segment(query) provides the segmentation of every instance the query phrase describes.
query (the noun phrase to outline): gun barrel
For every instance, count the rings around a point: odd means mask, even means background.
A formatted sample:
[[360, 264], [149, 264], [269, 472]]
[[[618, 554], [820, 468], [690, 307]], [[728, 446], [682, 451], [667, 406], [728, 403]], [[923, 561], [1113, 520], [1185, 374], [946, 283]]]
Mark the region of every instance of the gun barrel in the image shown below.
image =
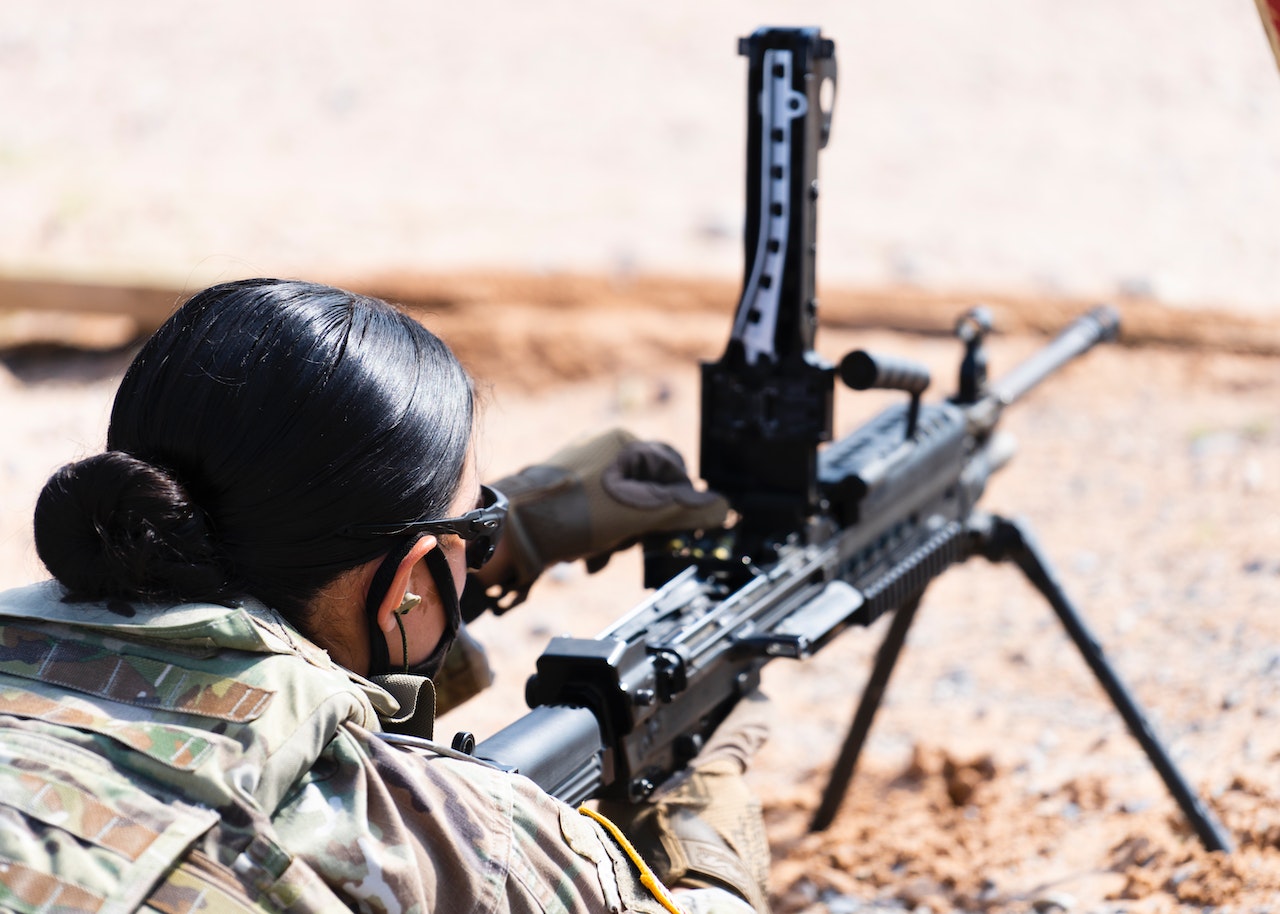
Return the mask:
[[1115, 339], [1119, 331], [1120, 320], [1118, 312], [1111, 306], [1103, 305], [1095, 308], [1071, 323], [1046, 347], [1016, 367], [1006, 375], [992, 384], [991, 393], [1001, 407], [1009, 405], [1022, 397], [1041, 382], [1073, 359], [1083, 354], [1099, 343]]

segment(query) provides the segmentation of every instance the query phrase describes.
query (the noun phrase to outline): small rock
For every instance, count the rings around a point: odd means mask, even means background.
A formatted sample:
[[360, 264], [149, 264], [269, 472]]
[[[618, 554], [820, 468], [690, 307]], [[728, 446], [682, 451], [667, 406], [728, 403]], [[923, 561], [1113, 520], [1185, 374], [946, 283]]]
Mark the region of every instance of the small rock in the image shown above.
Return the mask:
[[1066, 893], [1052, 892], [1041, 896], [1032, 902], [1033, 909], [1039, 914], [1055, 914], [1055, 912], [1070, 912], [1077, 903], [1074, 897]]
[[1099, 556], [1095, 552], [1089, 551], [1079, 551], [1072, 558], [1072, 563], [1074, 571], [1081, 576], [1087, 576], [1096, 573], [1100, 564]]
[[824, 899], [827, 914], [858, 914], [865, 909], [860, 899], [846, 895], [826, 895]]
[[1190, 453], [1193, 458], [1206, 458], [1216, 456], [1233, 457], [1237, 455], [1241, 449], [1241, 443], [1238, 435], [1229, 431], [1219, 431], [1196, 435], [1190, 443]]
[[1116, 290], [1119, 295], [1128, 298], [1156, 299], [1155, 283], [1150, 277], [1137, 275], [1119, 278]]
[[893, 278], [898, 282], [909, 285], [919, 282], [923, 273], [920, 259], [912, 252], [903, 248], [895, 248], [889, 255], [888, 269]]
[[802, 878], [792, 887], [792, 892], [800, 897], [800, 899], [806, 902], [811, 903], [818, 901], [819, 897], [819, 892], [815, 884], [810, 880], [806, 878]]
[[1255, 459], [1248, 459], [1241, 465], [1241, 482], [1244, 492], [1250, 493], [1260, 490], [1265, 482], [1265, 476], [1261, 463]]
[[910, 881], [899, 888], [898, 894], [901, 901], [911, 910], [925, 914], [939, 914], [950, 909], [944, 893], [939, 885], [930, 879], [919, 878]]
[[704, 216], [697, 223], [695, 230], [698, 237], [709, 242], [718, 242], [728, 240], [737, 240], [740, 236], [740, 230], [735, 224], [733, 219], [718, 214], [709, 214]]
[[552, 566], [546, 572], [548, 580], [561, 584], [567, 583], [578, 577], [577, 570], [574, 565], [566, 562], [559, 562]]

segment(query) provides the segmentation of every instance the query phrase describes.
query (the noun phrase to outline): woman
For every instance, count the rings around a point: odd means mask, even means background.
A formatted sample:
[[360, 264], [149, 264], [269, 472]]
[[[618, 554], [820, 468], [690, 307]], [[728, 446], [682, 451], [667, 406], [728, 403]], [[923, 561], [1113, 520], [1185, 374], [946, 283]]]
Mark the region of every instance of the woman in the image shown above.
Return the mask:
[[[603, 556], [643, 532], [718, 523], [725, 506], [691, 486], [674, 451], [614, 436], [565, 452], [492, 488], [480, 486], [472, 450], [474, 410], [470, 381], [448, 348], [425, 328], [383, 302], [315, 284], [262, 279], [218, 285], [193, 297], [146, 343], [120, 383], [104, 453], [69, 465], [50, 478], [35, 507], [36, 550], [56, 580], [0, 594], [0, 909], [79, 911], [643, 911], [672, 910], [677, 902], [622, 850], [606, 825], [562, 805], [522, 778], [428, 751], [393, 747], [378, 735], [388, 727], [422, 727], [414, 708], [424, 678], [436, 674], [461, 628], [468, 571], [479, 573], [467, 606], [521, 597], [547, 562]], [[741, 746], [728, 746], [695, 764], [693, 782], [624, 824], [650, 836], [685, 911], [763, 909], [758, 813], [740, 790]], [[706, 786], [732, 802], [736, 825], [707, 833]], [[504, 487], [512, 500], [509, 530], [498, 558], [488, 565], [504, 518]]]

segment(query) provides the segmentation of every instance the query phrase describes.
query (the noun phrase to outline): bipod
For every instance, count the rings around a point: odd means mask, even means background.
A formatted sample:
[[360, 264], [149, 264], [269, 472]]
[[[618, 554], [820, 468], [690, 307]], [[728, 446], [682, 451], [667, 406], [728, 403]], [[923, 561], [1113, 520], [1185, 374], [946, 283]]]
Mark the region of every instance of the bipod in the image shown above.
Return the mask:
[[[1087, 663], [1164, 782], [1207, 851], [1231, 851], [1231, 843], [1224, 828], [1200, 801], [1155, 735], [1148, 721], [1105, 657], [1101, 647], [1066, 594], [1046, 556], [1023, 523], [989, 515], [976, 516], [970, 526], [975, 538], [973, 554], [981, 554], [993, 562], [1012, 561], [1050, 604]], [[897, 609], [879, 651], [852, 723], [810, 826], [811, 831], [825, 830], [833, 820], [855, 770], [857, 761], [888, 681], [919, 605], [922, 593]]]

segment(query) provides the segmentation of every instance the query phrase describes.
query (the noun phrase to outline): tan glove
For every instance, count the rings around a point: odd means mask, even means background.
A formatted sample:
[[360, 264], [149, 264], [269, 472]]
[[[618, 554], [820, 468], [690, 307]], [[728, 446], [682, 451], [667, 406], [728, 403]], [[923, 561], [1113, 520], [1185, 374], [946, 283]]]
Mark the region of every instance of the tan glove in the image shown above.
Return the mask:
[[753, 796], [743, 777], [751, 758], [767, 738], [767, 699], [757, 691], [742, 700], [684, 772], [672, 779], [644, 804], [631, 804], [619, 801], [601, 801], [599, 811], [621, 829], [666, 887], [727, 888], [742, 896], [758, 914], [768, 914], [768, 880], [770, 857], [759, 801]]
[[589, 572], [601, 569], [613, 552], [630, 545], [645, 534], [668, 531], [708, 529], [724, 523], [728, 502], [717, 494], [696, 489], [688, 477], [683, 459], [673, 448], [660, 442], [642, 441], [624, 430], [616, 429], [561, 450], [545, 461], [491, 484], [510, 499], [503, 535], [504, 547], [510, 551], [512, 571], [501, 587], [517, 595], [502, 608], [520, 601], [543, 570], [556, 562], [586, 559]]

